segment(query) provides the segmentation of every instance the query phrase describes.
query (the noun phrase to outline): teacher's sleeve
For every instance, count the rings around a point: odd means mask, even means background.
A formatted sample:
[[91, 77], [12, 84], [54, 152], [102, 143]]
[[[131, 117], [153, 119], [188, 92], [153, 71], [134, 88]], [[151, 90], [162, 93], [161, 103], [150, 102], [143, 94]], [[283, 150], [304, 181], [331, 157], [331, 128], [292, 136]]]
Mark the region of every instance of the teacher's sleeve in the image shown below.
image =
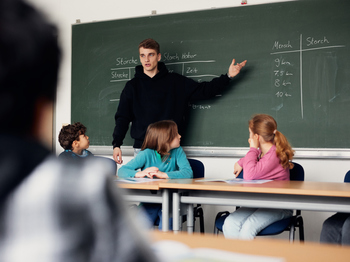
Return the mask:
[[196, 100], [200, 100], [212, 98], [222, 93], [229, 84], [230, 80], [230, 78], [226, 75], [228, 74], [224, 74], [219, 77], [214, 77], [211, 81], [207, 82], [203, 82], [199, 83], [192, 80], [195, 83], [192, 83], [188, 82], [189, 86], [187, 89], [191, 92], [190, 97], [190, 101]]

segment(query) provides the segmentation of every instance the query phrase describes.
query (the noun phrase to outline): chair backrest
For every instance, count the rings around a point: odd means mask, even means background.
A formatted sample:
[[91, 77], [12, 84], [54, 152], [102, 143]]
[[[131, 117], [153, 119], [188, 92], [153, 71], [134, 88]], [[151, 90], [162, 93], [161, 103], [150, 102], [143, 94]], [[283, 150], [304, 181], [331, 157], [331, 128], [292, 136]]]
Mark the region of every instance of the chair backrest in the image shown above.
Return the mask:
[[346, 174], [344, 178], [344, 182], [349, 183], [350, 183], [350, 169]]
[[304, 181], [304, 171], [303, 167], [299, 164], [294, 162], [292, 162], [294, 165], [293, 169], [290, 169], [290, 180], [293, 181]]
[[[304, 181], [304, 171], [303, 167], [299, 164], [294, 162], [292, 162], [294, 165], [293, 169], [290, 170], [290, 180], [295, 181]], [[243, 178], [243, 169], [240, 174], [236, 177], [239, 178]], [[349, 173], [349, 177], [348, 178], [350, 183], [350, 170]]]
[[193, 178], [203, 178], [204, 176], [205, 170], [204, 165], [201, 161], [194, 159], [188, 159], [188, 160], [193, 171]]
[[98, 156], [94, 156], [94, 158], [97, 158], [101, 160], [105, 161], [106, 165], [111, 167], [110, 168], [113, 170], [113, 176], [116, 176], [117, 174], [117, 164], [113, 159], [106, 157]]

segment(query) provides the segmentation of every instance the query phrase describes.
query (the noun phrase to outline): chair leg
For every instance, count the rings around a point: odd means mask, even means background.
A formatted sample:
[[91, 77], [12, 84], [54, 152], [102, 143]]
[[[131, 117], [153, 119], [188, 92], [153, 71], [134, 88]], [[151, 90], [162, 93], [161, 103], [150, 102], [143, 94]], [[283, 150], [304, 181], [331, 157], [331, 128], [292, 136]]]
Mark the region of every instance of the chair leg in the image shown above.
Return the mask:
[[295, 228], [294, 223], [290, 226], [290, 230], [289, 237], [290, 242], [294, 242], [295, 236]]
[[204, 210], [200, 209], [199, 208], [198, 213], [200, 225], [200, 232], [204, 234], [205, 233], [204, 224], [204, 216], [203, 211]]
[[192, 224], [194, 224], [193, 228], [195, 232], [195, 224], [196, 218], [199, 218], [199, 222], [200, 230], [201, 233], [205, 233], [204, 224], [204, 212], [201, 206], [199, 205], [197, 205], [194, 209], [194, 223]]
[[300, 242], [304, 242], [304, 230], [303, 223], [303, 219], [302, 217], [298, 217], [299, 234], [299, 236]]
[[214, 226], [214, 235], [218, 235], [219, 234], [219, 230]]

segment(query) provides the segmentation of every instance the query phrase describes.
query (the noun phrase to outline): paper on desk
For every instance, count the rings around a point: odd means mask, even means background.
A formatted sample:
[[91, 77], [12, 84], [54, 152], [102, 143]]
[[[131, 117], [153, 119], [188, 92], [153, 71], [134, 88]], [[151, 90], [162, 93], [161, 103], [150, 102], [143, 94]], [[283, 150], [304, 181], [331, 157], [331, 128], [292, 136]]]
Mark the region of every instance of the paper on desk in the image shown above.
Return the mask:
[[207, 178], [206, 178], [200, 180], [196, 180], [196, 182], [225, 182], [231, 184], [260, 184], [268, 182], [273, 180], [245, 180], [240, 178], [226, 179]]
[[119, 179], [120, 178], [114, 180], [118, 182], [131, 183], [140, 183], [151, 182], [156, 181], [163, 180], [165, 179], [152, 178], [154, 179], [148, 178], [127, 178]]
[[185, 244], [177, 241], [169, 240], [163, 240], [157, 242], [153, 244], [152, 248], [153, 248], [160, 261], [165, 262], [231, 262], [285, 262], [284, 258], [263, 256], [251, 255], [208, 248], [196, 248], [192, 249]]

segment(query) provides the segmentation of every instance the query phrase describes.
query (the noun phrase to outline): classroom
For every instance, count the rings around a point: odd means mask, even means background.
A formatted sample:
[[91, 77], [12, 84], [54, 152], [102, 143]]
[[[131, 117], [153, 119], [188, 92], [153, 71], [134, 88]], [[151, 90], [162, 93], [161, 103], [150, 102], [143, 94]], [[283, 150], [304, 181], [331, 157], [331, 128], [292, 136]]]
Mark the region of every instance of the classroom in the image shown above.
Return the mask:
[[[53, 131], [53, 137], [49, 136], [47, 140], [53, 139], [54, 151], [58, 154], [63, 151], [56, 138], [61, 128], [62, 124], [71, 122], [71, 73], [72, 25], [76, 23], [86, 23], [148, 16], [153, 14], [159, 15], [211, 9], [232, 7], [243, 8], [240, 0], [218, 0], [214, 2], [206, 0], [198, 1], [186, 1], [182, 0], [174, 1], [126, 1], [121, 4], [119, 1], [105, 0], [62, 0], [58, 1], [50, 0], [29, 0], [45, 13], [58, 27], [60, 31], [60, 40], [63, 51], [63, 57], [59, 81], [57, 100], [54, 110]], [[349, 162], [350, 158], [349, 153], [346, 149], [325, 152], [314, 149], [311, 153], [307, 150], [297, 153], [294, 161], [302, 165], [305, 171], [305, 181], [342, 182], [345, 174], [350, 168]], [[207, 178], [231, 178], [233, 170], [233, 165], [240, 157], [224, 156], [218, 156], [215, 152], [211, 155], [191, 157], [201, 160], [205, 165]], [[326, 212], [315, 212], [303, 211], [305, 235], [306, 241], [318, 242], [323, 221], [333, 213]], [[206, 223], [205, 227], [207, 232], [212, 232], [213, 223], [216, 213], [227, 208], [212, 206], [204, 206], [205, 218]], [[248, 0], [248, 5], [259, 5], [294, 1], [262, 0]], [[320, 39], [307, 39], [310, 45], [328, 41], [327, 37]], [[132, 159], [132, 151], [124, 155], [124, 163]], [[282, 42], [275, 44], [276, 48], [287, 47], [291, 44]], [[111, 158], [112, 146], [109, 150], [100, 154]], [[122, 64], [132, 64], [134, 60], [117, 60]], [[240, 50], [233, 50], [229, 57], [236, 57]], [[172, 54], [164, 56], [170, 60], [177, 58]], [[274, 238], [286, 239], [286, 235], [282, 234]], [[244, 26], [244, 17], [240, 26]], [[192, 56], [191, 52], [183, 55]], [[111, 135], [114, 130], [110, 130]], [[322, 153], [327, 155], [322, 157]]]

